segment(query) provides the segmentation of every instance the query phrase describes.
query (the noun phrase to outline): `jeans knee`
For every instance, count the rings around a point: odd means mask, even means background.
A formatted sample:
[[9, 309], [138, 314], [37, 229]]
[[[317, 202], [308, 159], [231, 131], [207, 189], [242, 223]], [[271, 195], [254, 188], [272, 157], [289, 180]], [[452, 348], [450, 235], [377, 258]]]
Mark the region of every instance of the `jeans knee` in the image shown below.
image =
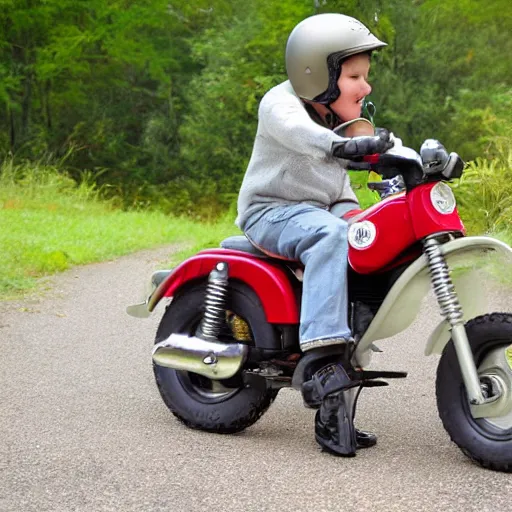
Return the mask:
[[322, 237], [330, 241], [341, 243], [346, 243], [348, 238], [348, 223], [341, 221], [339, 222], [331, 223], [322, 227], [321, 230]]
[[339, 223], [331, 223], [320, 227], [310, 236], [302, 240], [298, 247], [298, 252], [307, 258], [313, 253], [317, 254], [317, 250], [326, 257], [330, 258], [333, 254], [337, 253], [341, 255], [348, 251], [348, 229], [346, 223], [341, 222]]

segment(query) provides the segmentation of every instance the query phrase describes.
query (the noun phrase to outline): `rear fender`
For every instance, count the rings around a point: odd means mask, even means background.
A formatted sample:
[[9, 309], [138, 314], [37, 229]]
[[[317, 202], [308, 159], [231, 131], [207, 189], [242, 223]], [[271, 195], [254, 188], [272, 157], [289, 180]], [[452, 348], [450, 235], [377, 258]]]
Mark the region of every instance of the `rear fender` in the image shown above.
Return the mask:
[[[397, 280], [389, 292], [367, 330], [358, 344], [355, 355], [356, 364], [367, 366], [370, 360], [372, 342], [390, 337], [406, 329], [415, 319], [420, 309], [422, 301], [432, 286], [426, 256], [422, 255], [407, 268]], [[512, 249], [506, 244], [495, 239], [487, 237], [464, 237], [442, 244], [441, 249], [452, 272], [452, 279], [463, 309], [465, 320], [487, 312], [487, 302], [482, 294], [474, 293], [479, 289], [477, 278], [481, 279], [481, 256], [501, 254], [508, 259], [508, 264], [512, 263]], [[449, 325], [443, 320], [433, 332], [427, 343], [426, 354], [439, 353], [450, 338]], [[474, 259], [480, 262], [475, 265]]]
[[261, 302], [268, 322], [275, 324], [299, 324], [299, 314], [295, 292], [286, 271], [283, 267], [263, 258], [258, 258], [241, 251], [225, 249], [214, 249], [202, 251], [182, 263], [172, 271], [169, 275], [157, 288], [150, 298], [147, 304], [148, 311], [152, 312], [163, 297], [171, 298], [185, 285], [191, 281], [207, 277], [218, 262], [226, 262], [229, 267], [229, 279], [236, 279], [245, 283], [255, 291]]

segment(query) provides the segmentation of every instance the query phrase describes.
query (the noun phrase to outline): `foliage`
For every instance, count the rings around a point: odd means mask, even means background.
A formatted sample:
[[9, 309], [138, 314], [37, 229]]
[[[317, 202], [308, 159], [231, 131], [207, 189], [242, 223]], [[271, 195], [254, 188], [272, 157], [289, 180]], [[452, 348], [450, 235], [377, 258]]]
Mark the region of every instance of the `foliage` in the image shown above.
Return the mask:
[[512, 221], [512, 150], [505, 153], [491, 161], [479, 158], [469, 163], [455, 190], [461, 215], [469, 232], [474, 234], [511, 231]]
[[121, 198], [123, 206], [138, 209], [150, 206], [170, 212], [213, 219], [233, 203], [250, 155], [257, 121], [257, 104], [266, 90], [285, 79], [284, 50], [289, 30], [304, 17], [319, 12], [342, 12], [360, 19], [389, 46], [374, 54], [370, 79], [374, 88], [370, 99], [377, 105], [376, 124], [390, 128], [410, 146], [418, 148], [424, 138], [438, 138], [468, 161], [480, 157], [491, 159], [510, 147], [512, 92], [512, 38], [512, 15], [508, 0], [493, 0], [483, 3], [472, 0], [395, 0], [367, 2], [356, 0], [255, 0], [247, 4], [230, 0], [111, 0], [0, 0], [0, 153], [21, 159], [56, 161], [77, 182], [86, 170], [104, 194]]

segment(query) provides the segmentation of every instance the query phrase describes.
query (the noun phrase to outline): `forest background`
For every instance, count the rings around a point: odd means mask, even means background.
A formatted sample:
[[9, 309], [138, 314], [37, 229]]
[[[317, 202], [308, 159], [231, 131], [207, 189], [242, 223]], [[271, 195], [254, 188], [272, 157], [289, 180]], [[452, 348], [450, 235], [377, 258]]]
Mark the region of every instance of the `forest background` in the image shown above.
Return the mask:
[[435, 137], [470, 163], [462, 181], [454, 187], [470, 233], [509, 230], [512, 223], [512, 8], [509, 0], [255, 0], [110, 0], [0, 0], [0, 190], [0, 210], [17, 205], [8, 198], [14, 181], [34, 183], [34, 169], [50, 169], [63, 177], [58, 186], [72, 182], [96, 193], [124, 210], [156, 210], [161, 214], [184, 215], [201, 222], [214, 220], [229, 211], [232, 217], [237, 193], [251, 152], [256, 128], [258, 102], [267, 90], [285, 79], [284, 50], [288, 33], [303, 17], [322, 12], [338, 12], [357, 17], [390, 46], [374, 54], [369, 78], [374, 90], [369, 98], [377, 107], [375, 122], [399, 135], [405, 144], [418, 150], [423, 139]]

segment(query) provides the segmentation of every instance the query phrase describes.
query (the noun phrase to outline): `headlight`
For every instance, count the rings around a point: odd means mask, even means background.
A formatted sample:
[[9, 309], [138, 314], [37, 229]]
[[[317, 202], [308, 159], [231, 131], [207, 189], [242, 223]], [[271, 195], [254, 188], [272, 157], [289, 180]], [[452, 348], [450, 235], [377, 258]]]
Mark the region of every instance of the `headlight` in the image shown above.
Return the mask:
[[451, 214], [455, 210], [456, 204], [456, 200], [452, 190], [448, 185], [442, 182], [438, 182], [431, 190], [430, 196], [432, 205], [439, 213], [444, 214]]

